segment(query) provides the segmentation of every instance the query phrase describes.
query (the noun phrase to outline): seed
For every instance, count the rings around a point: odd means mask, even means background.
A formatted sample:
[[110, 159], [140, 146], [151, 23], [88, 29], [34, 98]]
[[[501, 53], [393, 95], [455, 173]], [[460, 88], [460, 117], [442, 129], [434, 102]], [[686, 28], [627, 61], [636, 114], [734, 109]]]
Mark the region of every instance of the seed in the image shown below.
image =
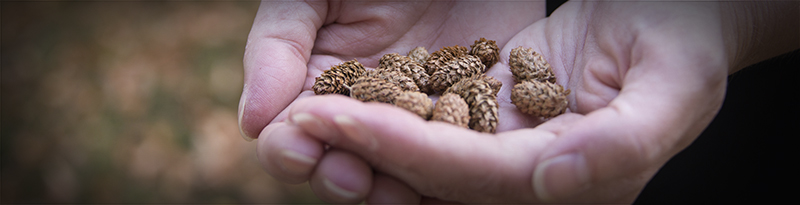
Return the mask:
[[358, 77], [362, 76], [366, 71], [361, 63], [354, 59], [332, 67], [330, 69], [323, 72], [320, 77], [315, 77], [315, 82], [312, 88], [317, 95], [328, 94], [336, 94], [349, 95], [350, 93], [348, 87], [352, 85]]
[[433, 108], [433, 103], [431, 99], [424, 93], [418, 92], [407, 92], [402, 93], [395, 98], [394, 103], [397, 106], [403, 108], [416, 114], [426, 120], [430, 119], [432, 114]]
[[528, 80], [514, 86], [511, 95], [511, 102], [522, 112], [531, 115], [546, 118], [551, 118], [564, 113], [568, 105], [568, 101], [567, 96], [570, 92], [570, 90], [566, 90], [560, 85], [545, 81], [546, 82], [541, 82], [533, 80]]
[[470, 117], [468, 105], [459, 95], [452, 93], [449, 93], [442, 95], [436, 103], [433, 112], [431, 120], [434, 121], [440, 121], [449, 123], [461, 127], [468, 128]]
[[529, 80], [547, 81], [553, 83], [555, 83], [556, 78], [549, 63], [543, 58], [543, 56], [536, 52], [531, 48], [526, 49], [522, 47], [516, 47], [510, 52], [509, 63], [510, 69], [517, 83]]
[[494, 40], [488, 40], [484, 38], [479, 38], [481, 39], [475, 41], [473, 45], [470, 46], [470, 50], [469, 54], [478, 57], [487, 69], [492, 67], [498, 61], [499, 57], [499, 48]]

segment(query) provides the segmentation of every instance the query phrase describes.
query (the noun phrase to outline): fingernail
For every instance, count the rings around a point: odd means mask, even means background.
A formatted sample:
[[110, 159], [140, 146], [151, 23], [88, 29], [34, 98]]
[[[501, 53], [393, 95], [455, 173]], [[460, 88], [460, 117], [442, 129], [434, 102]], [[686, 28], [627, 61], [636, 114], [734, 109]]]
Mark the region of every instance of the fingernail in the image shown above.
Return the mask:
[[326, 189], [330, 192], [342, 198], [347, 199], [355, 199], [359, 195], [355, 192], [349, 191], [344, 189], [339, 186], [338, 186], [331, 181], [326, 178], [324, 179], [323, 180], [323, 184]]
[[539, 164], [535, 170], [533, 180], [534, 190], [538, 198], [544, 201], [552, 201], [556, 199], [563, 198], [581, 192], [589, 187], [589, 174], [585, 159], [582, 155], [575, 153], [570, 154], [566, 154], [551, 158]]
[[255, 138], [248, 136], [244, 131], [242, 125], [242, 121], [246, 104], [247, 102], [247, 97], [246, 92], [243, 92], [239, 104], [240, 104], [238, 108], [238, 126], [241, 137], [245, 140], [249, 142], [255, 139]]
[[293, 151], [287, 150], [283, 150], [281, 153], [281, 157], [280, 164], [283, 170], [288, 172], [298, 174], [310, 172], [312, 168], [316, 163], [318, 161], [308, 156]]
[[334, 121], [337, 125], [344, 133], [346, 137], [360, 145], [366, 147], [371, 151], [376, 151], [378, 147], [378, 143], [370, 131], [364, 126], [351, 117], [342, 115], [338, 115], [334, 117]]
[[337, 132], [330, 126], [315, 116], [307, 113], [299, 113], [291, 116], [291, 122], [303, 128], [303, 129], [311, 134], [322, 138], [330, 143], [334, 143], [330, 141], [335, 140], [334, 136]]

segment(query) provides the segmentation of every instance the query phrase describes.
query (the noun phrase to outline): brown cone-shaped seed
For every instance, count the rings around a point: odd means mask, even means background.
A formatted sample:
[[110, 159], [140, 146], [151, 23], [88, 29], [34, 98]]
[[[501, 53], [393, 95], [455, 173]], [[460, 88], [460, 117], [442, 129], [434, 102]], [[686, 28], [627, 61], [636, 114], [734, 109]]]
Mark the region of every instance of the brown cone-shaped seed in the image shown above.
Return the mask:
[[382, 79], [374, 77], [363, 76], [358, 78], [351, 88], [350, 95], [352, 98], [357, 99], [364, 102], [374, 102], [393, 103], [394, 99], [402, 92], [401, 88], [397, 86]]
[[[462, 80], [453, 85], [443, 93], [455, 93], [464, 96], [468, 96], [471, 89], [480, 89], [471, 91], [477, 93], [488, 93], [496, 97], [498, 93], [502, 86], [502, 82], [498, 80], [493, 77], [484, 74], [480, 74]], [[483, 86], [482, 83], [487, 83], [488, 87]]]
[[[482, 93], [488, 93], [496, 96], [496, 94], [499, 90], [502, 85], [502, 82], [490, 76], [483, 74], [479, 74], [463, 79], [449, 87], [444, 93], [455, 93], [460, 95], [468, 93], [472, 89], [487, 89], [479, 91]], [[485, 87], [477, 84], [482, 84], [485, 83], [489, 86]]]
[[330, 67], [332, 68], [323, 72], [320, 77], [315, 77], [315, 82], [312, 88], [317, 95], [328, 94], [335, 94], [350, 95], [348, 87], [354, 83], [356, 79], [363, 75], [366, 71], [362, 64], [361, 65], [356, 59], [344, 62], [338, 65]]
[[461, 127], [468, 128], [469, 123], [470, 119], [469, 108], [468, 104], [459, 95], [452, 93], [449, 93], [442, 95], [436, 103], [433, 112], [431, 120], [436, 121], [440, 121], [449, 123]]
[[511, 50], [510, 54], [509, 63], [510, 69], [517, 83], [528, 80], [546, 81], [548, 82], [555, 83], [556, 78], [549, 63], [543, 58], [543, 56], [536, 52], [531, 48], [526, 49], [522, 47], [518, 47]]
[[429, 76], [425, 71], [425, 70], [420, 64], [408, 57], [400, 55], [396, 53], [391, 53], [389, 54], [385, 54], [380, 60], [380, 65], [375, 69], [379, 72], [388, 72], [395, 71], [403, 73], [407, 76], [413, 79], [419, 88], [423, 88], [428, 86]]
[[429, 55], [429, 53], [426, 49], [425, 47], [416, 47], [408, 52], [407, 56], [413, 60], [419, 63], [419, 65], [424, 65]]
[[470, 46], [470, 50], [469, 54], [480, 58], [481, 62], [485, 65], [487, 69], [491, 68], [497, 62], [499, 58], [499, 48], [494, 40], [488, 40], [484, 38], [480, 38], [480, 40], [476, 40], [473, 45]]
[[529, 80], [515, 85], [511, 94], [511, 102], [522, 112], [531, 115], [540, 117], [549, 118], [557, 116], [564, 113], [566, 111], [568, 104], [567, 96], [570, 92], [570, 90], [566, 90], [560, 85], [554, 83]]
[[469, 125], [471, 129], [481, 132], [491, 133], [495, 133], [496, 131], [498, 120], [498, 104], [495, 95], [474, 95], [475, 103], [470, 109], [470, 116], [471, 116]]
[[430, 119], [432, 113], [433, 107], [433, 103], [431, 99], [424, 93], [418, 92], [403, 92], [394, 99], [394, 104], [399, 107], [403, 108], [416, 114], [426, 120]]
[[452, 93], [457, 94], [462, 97], [469, 106], [470, 110], [470, 118], [469, 127], [474, 130], [482, 132], [494, 133], [496, 130], [498, 119], [498, 106], [495, 93], [496, 93], [489, 83], [484, 80], [485, 76], [475, 76], [463, 79], [445, 91], [445, 94]]
[[491, 93], [495, 96], [497, 96], [497, 94], [501, 88], [503, 84], [502, 82], [498, 80], [493, 77], [487, 75], [481, 74], [476, 76], [479, 78], [484, 81], [487, 82], [492, 89], [493, 93]]
[[457, 46], [445, 47], [430, 54], [424, 66], [428, 74], [431, 75], [437, 70], [441, 67], [446, 65], [446, 63], [450, 61], [459, 57], [464, 56], [469, 54], [468, 48], [461, 46], [455, 45]]
[[430, 86], [431, 91], [438, 93], [444, 91], [452, 85], [462, 79], [471, 77], [478, 74], [482, 74], [485, 70], [485, 65], [482, 64], [478, 58], [470, 55], [466, 55], [447, 62], [444, 66], [440, 67], [431, 77], [429, 86]]
[[369, 77], [380, 78], [401, 88], [402, 91], [420, 91], [420, 90], [415, 81], [403, 73], [396, 71], [387, 71], [381, 72], [378, 70], [369, 70], [365, 75]]

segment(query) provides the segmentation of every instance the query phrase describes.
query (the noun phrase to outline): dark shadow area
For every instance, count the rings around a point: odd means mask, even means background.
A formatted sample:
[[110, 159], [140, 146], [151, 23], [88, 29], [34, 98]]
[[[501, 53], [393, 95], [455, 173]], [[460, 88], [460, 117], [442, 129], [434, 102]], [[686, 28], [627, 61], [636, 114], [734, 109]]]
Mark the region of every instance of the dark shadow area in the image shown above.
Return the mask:
[[676, 204], [697, 203], [701, 204], [738, 203], [779, 203], [793, 199], [796, 193], [793, 188], [797, 171], [792, 164], [796, 164], [796, 144], [792, 143], [793, 138], [800, 136], [798, 131], [800, 107], [800, 49], [751, 66], [729, 76], [725, 100], [719, 113], [702, 134], [686, 149], [672, 158], [651, 180], [635, 202], [637, 204], [649, 204], [653, 203]]
[[546, 16], [550, 16], [554, 10], [567, 1], [568, 0], [547, 0], [546, 5]]

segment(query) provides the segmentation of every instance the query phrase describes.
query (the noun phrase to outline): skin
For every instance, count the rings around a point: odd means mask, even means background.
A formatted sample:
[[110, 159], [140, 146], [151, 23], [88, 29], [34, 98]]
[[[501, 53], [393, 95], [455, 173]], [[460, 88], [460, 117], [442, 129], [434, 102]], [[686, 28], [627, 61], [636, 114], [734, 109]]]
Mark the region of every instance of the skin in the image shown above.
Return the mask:
[[[240, 103], [240, 129], [245, 139], [258, 138], [258, 159], [268, 174], [287, 183], [308, 182], [319, 198], [332, 203], [439, 203], [446, 201], [469, 203], [602, 202], [631, 203], [647, 182], [666, 161], [691, 143], [716, 115], [724, 97], [727, 75], [750, 64], [799, 47], [797, 29], [773, 29], [778, 25], [797, 25], [797, 2], [778, 2], [791, 5], [747, 5], [751, 2], [568, 2], [543, 20], [543, 2], [508, 2], [502, 3], [464, 2], [415, 2], [411, 3], [329, 2], [294, 3], [264, 1], [261, 6], [249, 38], [245, 58], [245, 86]], [[415, 46], [426, 46], [431, 52], [444, 46], [468, 44], [481, 37], [497, 40], [501, 50], [501, 61], [486, 73], [505, 83], [498, 95], [500, 121], [497, 135], [480, 133], [439, 122], [427, 122], [410, 112], [385, 104], [359, 102], [340, 95], [314, 96], [310, 89], [315, 77], [332, 65], [355, 58], [368, 67], [375, 67], [381, 54], [395, 52], [403, 54]], [[513, 82], [508, 67], [508, 53], [517, 46], [530, 47], [543, 54], [552, 66], [560, 84], [571, 90], [569, 113], [545, 121], [522, 114], [510, 103], [509, 96]]]

